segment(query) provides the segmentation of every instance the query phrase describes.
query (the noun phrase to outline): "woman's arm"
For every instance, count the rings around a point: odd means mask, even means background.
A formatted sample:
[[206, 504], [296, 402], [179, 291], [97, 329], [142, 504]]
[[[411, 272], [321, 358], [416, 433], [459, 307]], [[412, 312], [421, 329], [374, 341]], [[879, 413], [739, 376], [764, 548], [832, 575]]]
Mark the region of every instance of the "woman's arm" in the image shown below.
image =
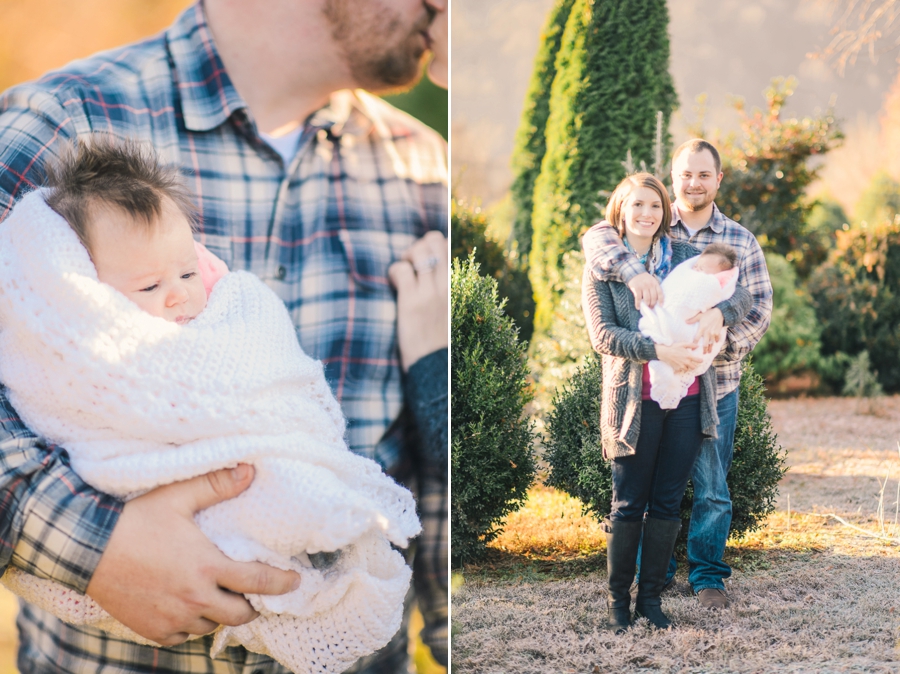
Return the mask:
[[743, 321], [753, 306], [754, 298], [748, 289], [739, 283], [736, 287], [734, 293], [729, 299], [725, 300], [714, 307], [719, 309], [722, 312], [724, 327], [731, 327]]
[[619, 326], [609, 282], [596, 280], [592, 274], [590, 267], [586, 265], [582, 280], [582, 305], [592, 345], [595, 351], [640, 362], [645, 362], [657, 359], [656, 347], [652, 340], [635, 331]]

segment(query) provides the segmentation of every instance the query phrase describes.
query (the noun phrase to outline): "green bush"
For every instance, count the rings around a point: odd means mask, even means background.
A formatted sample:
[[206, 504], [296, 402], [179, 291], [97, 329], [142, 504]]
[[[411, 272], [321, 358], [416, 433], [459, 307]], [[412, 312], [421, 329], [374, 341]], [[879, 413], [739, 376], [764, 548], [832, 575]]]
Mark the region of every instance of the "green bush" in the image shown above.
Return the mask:
[[741, 134], [734, 139], [721, 143], [724, 176], [716, 202], [725, 214], [739, 222], [755, 234], [764, 250], [785, 256], [794, 266], [800, 276], [805, 279], [815, 267], [825, 260], [831, 245], [830, 233], [810, 225], [809, 215], [812, 205], [804, 199], [805, 190], [817, 177], [818, 168], [809, 161], [813, 156], [823, 154], [838, 145], [843, 137], [830, 110], [817, 117], [782, 119], [782, 110], [797, 83], [793, 78], [776, 78], [765, 92], [766, 109], [747, 112], [741, 100], [735, 106], [740, 116]]
[[528, 265], [536, 302], [535, 330], [542, 333], [549, 327], [562, 290], [560, 275], [564, 253], [578, 248], [578, 236], [601, 217], [601, 190], [612, 190], [625, 175], [623, 163], [630, 149], [635, 164], [654, 165], [658, 110], [663, 114], [663, 148], [669, 145], [667, 125], [677, 99], [669, 68], [668, 12], [665, 0], [575, 0], [563, 33], [555, 63], [556, 74], [552, 83], [545, 137], [546, 149], [534, 188], [533, 235]]
[[808, 294], [798, 285], [796, 272], [783, 256], [768, 252], [765, 257], [774, 292], [771, 322], [767, 332], [754, 350], [754, 368], [762, 377], [776, 380], [801, 371], [818, 368], [820, 361], [820, 327], [816, 319], [815, 312]]
[[494, 279], [498, 285], [498, 294], [507, 300], [505, 306], [505, 313], [512, 318], [519, 329], [519, 338], [524, 341], [530, 340], [533, 332], [534, 301], [526, 269], [519, 266], [509, 259], [502, 245], [489, 237], [487, 233], [488, 223], [487, 217], [480, 208], [473, 208], [454, 198], [451, 202], [451, 258], [467, 260], [472, 254], [484, 275]]
[[[547, 460], [551, 469], [547, 483], [581, 500], [585, 510], [600, 521], [609, 514], [612, 492], [610, 464], [602, 456], [599, 423], [601, 384], [601, 368], [599, 356], [587, 356], [568, 384], [555, 397], [555, 408], [547, 420]], [[748, 362], [744, 366], [740, 386], [740, 400], [734, 446], [734, 458], [728, 480], [733, 512], [730, 532], [732, 536], [739, 536], [757, 529], [764, 518], [774, 510], [778, 484], [785, 471], [784, 464], [785, 456], [771, 427], [762, 379]], [[683, 522], [687, 525], [690, 519], [693, 494], [690, 484], [681, 505]], [[686, 525], [682, 530], [682, 540], [689, 529]]]
[[536, 335], [530, 345], [529, 353], [532, 375], [535, 381], [535, 396], [534, 411], [538, 416], [551, 407], [551, 401], [557, 389], [571, 378], [585, 355], [593, 353], [581, 304], [581, 284], [584, 265], [584, 255], [580, 250], [567, 253], [563, 256], [563, 268], [561, 274], [562, 293], [559, 303], [554, 311], [553, 321], [546, 332]]
[[451, 511], [451, 541], [454, 564], [475, 559], [484, 552], [486, 544], [501, 532], [501, 519], [522, 504], [535, 473], [533, 422], [524, 417], [523, 408], [531, 399], [525, 355], [525, 345], [519, 342], [513, 322], [503, 314], [503, 302], [498, 300], [496, 281], [479, 275], [477, 263], [471, 258], [464, 263], [454, 259], [451, 283], [451, 464], [452, 488]]
[[837, 245], [827, 262], [811, 276], [808, 286], [821, 328], [822, 353], [826, 356], [844, 354], [854, 355], [866, 350], [878, 371], [878, 381], [887, 393], [900, 392], [900, 218], [892, 222], [865, 223], [837, 232]]
[[893, 221], [895, 217], [900, 211], [900, 184], [892, 178], [884, 171], [879, 171], [873, 178], [870, 184], [860, 197], [854, 210], [854, 222], [858, 225], [864, 222], [872, 224], [884, 221]]

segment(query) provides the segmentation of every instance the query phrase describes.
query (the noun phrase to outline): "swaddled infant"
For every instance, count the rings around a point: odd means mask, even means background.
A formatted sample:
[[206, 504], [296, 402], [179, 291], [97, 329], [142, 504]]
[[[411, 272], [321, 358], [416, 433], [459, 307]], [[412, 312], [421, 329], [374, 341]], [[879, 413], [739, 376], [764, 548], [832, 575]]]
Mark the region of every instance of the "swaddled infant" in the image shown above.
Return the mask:
[[[283, 596], [247, 596], [260, 616], [244, 626], [220, 628], [211, 654], [236, 643], [271, 656], [294, 671], [338, 672], [386, 643], [399, 627], [411, 572], [393, 545], [403, 546], [420, 530], [411, 494], [384, 474], [375, 462], [351, 453], [344, 441], [345, 422], [319, 363], [302, 352], [284, 303], [252, 273], [232, 271], [193, 241], [194, 208], [176, 170], [162, 167], [149, 149], [100, 138], [67, 151], [48, 170], [50, 187], [24, 196], [0, 228], [0, 375], [14, 407], [33, 431], [68, 451], [75, 471], [96, 489], [127, 499], [168, 483], [246, 462], [255, 465], [255, 481], [245, 493], [197, 514], [198, 526], [223, 552], [238, 561], [260, 561], [301, 574], [300, 587]], [[54, 583], [10, 569], [2, 580], [10, 589], [69, 623], [93, 626], [142, 643], [149, 643], [117, 621], [92, 600]]]
[[[699, 326], [686, 321], [698, 313], [710, 309], [733, 295], [738, 278], [737, 253], [728, 245], [715, 243], [707, 246], [702, 253], [679, 264], [661, 283], [664, 302], [651, 308], [642, 303], [639, 330], [658, 344], [693, 343]], [[723, 328], [709, 353], [704, 353], [704, 343], [694, 348], [694, 353], [703, 362], [688, 372], [676, 373], [670, 365], [658, 360], [649, 363], [651, 389], [650, 397], [666, 410], [676, 408], [695, 378], [707, 370], [724, 345], [727, 329]]]

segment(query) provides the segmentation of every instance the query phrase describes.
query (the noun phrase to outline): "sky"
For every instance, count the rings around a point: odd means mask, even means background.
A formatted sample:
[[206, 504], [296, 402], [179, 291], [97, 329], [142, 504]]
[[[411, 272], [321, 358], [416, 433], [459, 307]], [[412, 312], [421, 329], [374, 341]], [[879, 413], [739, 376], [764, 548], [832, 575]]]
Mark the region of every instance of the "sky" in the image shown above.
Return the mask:
[[[764, 106], [763, 92], [773, 77], [793, 75], [800, 82], [784, 113], [790, 116], [808, 116], [824, 110], [832, 103], [852, 146], [858, 149], [861, 136], [871, 145], [883, 99], [898, 73], [896, 50], [884, 50], [873, 64], [865, 54], [841, 76], [829, 63], [808, 56], [827, 45], [832, 21], [821, 0], [669, 0], [671, 70], [681, 106], [674, 116], [670, 128], [675, 144], [685, 139], [685, 127], [695, 121], [696, 96], [707, 93], [706, 129], [736, 130], [738, 118], [728, 102], [731, 95], [743, 96], [749, 108]], [[511, 182], [510, 158], [541, 29], [554, 0], [454, 0], [451, 22], [452, 68], [451, 110], [452, 172], [455, 195], [490, 207], [504, 196]], [[847, 191], [853, 197], [863, 188], [854, 186]]]

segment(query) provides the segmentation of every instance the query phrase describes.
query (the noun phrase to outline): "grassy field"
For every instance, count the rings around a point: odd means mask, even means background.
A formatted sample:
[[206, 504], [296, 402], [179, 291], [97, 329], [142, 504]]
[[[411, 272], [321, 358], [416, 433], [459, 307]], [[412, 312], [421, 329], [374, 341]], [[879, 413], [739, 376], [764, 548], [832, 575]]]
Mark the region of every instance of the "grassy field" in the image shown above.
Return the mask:
[[[587, 673], [670, 672], [713, 673], [826, 672], [900, 672], [900, 524], [895, 524], [900, 472], [900, 397], [883, 399], [871, 414], [858, 414], [854, 401], [840, 398], [773, 401], [770, 408], [779, 440], [788, 452], [790, 470], [782, 481], [778, 507], [762, 529], [730, 544], [725, 557], [735, 571], [727, 583], [733, 606], [717, 614], [702, 610], [691, 593], [684, 568], [679, 570], [674, 588], [664, 596], [664, 607], [679, 627], [668, 633], [654, 633], [642, 621], [626, 635], [616, 636], [605, 631], [605, 553], [603, 537], [595, 521], [581, 515], [579, 503], [547, 487], [534, 487], [525, 508], [509, 517], [505, 532], [494, 544], [485, 563], [464, 568], [453, 598], [453, 672], [568, 672]], [[892, 543], [873, 536], [891, 536]]]

